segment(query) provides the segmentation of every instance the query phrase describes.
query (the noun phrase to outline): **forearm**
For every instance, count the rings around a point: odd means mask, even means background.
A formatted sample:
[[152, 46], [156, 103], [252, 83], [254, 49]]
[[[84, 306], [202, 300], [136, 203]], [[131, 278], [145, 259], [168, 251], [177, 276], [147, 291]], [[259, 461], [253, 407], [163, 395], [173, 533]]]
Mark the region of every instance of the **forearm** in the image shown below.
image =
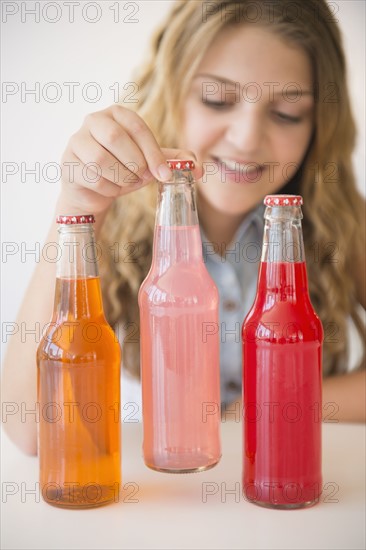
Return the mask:
[[331, 415], [331, 420], [338, 420], [342, 422], [366, 422], [366, 408], [365, 404], [366, 396], [366, 369], [363, 369], [340, 375], [323, 378], [323, 417], [324, 421], [330, 420], [329, 414], [331, 410], [335, 413]]
[[[15, 444], [28, 454], [36, 454], [37, 425], [36, 416], [29, 412], [35, 410], [37, 398], [36, 381], [36, 352], [43, 328], [51, 320], [55, 283], [56, 267], [54, 262], [48, 262], [42, 257], [33, 274], [17, 317], [13, 334], [8, 337], [7, 348], [2, 373], [2, 421], [4, 429]], [[57, 230], [53, 226], [47, 238], [45, 243], [57, 242]]]
[[[4, 429], [15, 444], [28, 454], [37, 454], [37, 416], [29, 411], [35, 411], [37, 399], [36, 381], [37, 377], [36, 362], [36, 352], [43, 329], [50, 321], [52, 315], [56, 273], [56, 266], [55, 262], [46, 261], [43, 257], [34, 272], [18, 315], [13, 333], [9, 336], [2, 374], [2, 421]], [[58, 233], [54, 222], [46, 239], [46, 243], [58, 242]], [[65, 213], [79, 213], [77, 212], [69, 212], [67, 205], [58, 200], [56, 208], [56, 214]], [[99, 216], [96, 224], [98, 231], [103, 219]]]
[[[322, 411], [323, 421], [328, 422], [366, 422], [366, 369], [363, 368], [352, 372], [323, 379], [323, 387], [322, 398], [323, 404]], [[233, 411], [242, 410], [242, 401], [240, 398], [229, 405], [227, 414], [223, 410], [223, 416], [228, 420], [234, 418]]]

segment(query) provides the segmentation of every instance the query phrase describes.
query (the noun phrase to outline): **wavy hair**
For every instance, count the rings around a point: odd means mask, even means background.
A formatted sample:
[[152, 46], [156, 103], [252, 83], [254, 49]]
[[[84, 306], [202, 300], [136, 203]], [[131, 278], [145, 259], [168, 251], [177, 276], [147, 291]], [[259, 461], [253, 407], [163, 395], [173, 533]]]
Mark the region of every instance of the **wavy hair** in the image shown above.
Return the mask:
[[[134, 76], [138, 87], [138, 102], [136, 110], [149, 126], [162, 147], [176, 148], [184, 101], [195, 73], [205, 53], [217, 34], [228, 25], [255, 24], [266, 26], [290, 43], [302, 48], [308, 55], [312, 65], [315, 100], [314, 133], [305, 159], [293, 180], [286, 183], [281, 192], [297, 191], [304, 196], [304, 210], [303, 229], [311, 300], [325, 327], [323, 374], [341, 373], [347, 370], [348, 343], [347, 338], [347, 319], [351, 317], [364, 343], [364, 326], [358, 311], [354, 267], [361, 264], [365, 248], [364, 235], [360, 229], [363, 223], [363, 201], [355, 185], [351, 156], [355, 142], [355, 129], [346, 82], [346, 67], [340, 31], [325, 0], [274, 0], [238, 1], [222, 0], [217, 2], [197, 1], [177, 1], [152, 38], [148, 59]], [[101, 232], [100, 242], [103, 248], [101, 271], [106, 313], [111, 324], [122, 322], [126, 333], [123, 348], [124, 367], [135, 376], [139, 376], [139, 314], [137, 300], [138, 290], [150, 267], [156, 202], [156, 185], [152, 184], [116, 200], [108, 213]]]

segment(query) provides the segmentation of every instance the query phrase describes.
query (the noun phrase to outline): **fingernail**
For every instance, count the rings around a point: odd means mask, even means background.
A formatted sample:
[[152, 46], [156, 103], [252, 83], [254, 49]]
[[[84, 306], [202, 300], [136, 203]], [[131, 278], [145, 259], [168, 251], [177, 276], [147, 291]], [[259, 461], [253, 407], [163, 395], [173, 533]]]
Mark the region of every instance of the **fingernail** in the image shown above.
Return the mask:
[[164, 164], [161, 164], [158, 168], [158, 172], [159, 176], [162, 181], [167, 181], [172, 178], [172, 173], [168, 166]]
[[147, 180], [148, 181], [154, 179], [154, 177], [150, 171], [148, 170], [146, 170], [143, 175], [143, 177], [142, 175], [143, 180]]

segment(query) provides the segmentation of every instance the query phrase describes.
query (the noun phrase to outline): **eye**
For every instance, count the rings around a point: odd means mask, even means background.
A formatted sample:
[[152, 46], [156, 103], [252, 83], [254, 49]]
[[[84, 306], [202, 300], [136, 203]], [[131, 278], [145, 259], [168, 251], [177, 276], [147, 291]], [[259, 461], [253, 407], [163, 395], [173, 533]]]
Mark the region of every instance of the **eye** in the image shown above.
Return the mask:
[[301, 122], [301, 118], [299, 117], [292, 116], [281, 112], [276, 112], [274, 113], [281, 122], [293, 123], [294, 124]]
[[222, 110], [231, 106], [231, 104], [229, 103], [218, 101], [212, 101], [202, 100], [202, 103], [208, 107], [211, 108], [218, 110]]

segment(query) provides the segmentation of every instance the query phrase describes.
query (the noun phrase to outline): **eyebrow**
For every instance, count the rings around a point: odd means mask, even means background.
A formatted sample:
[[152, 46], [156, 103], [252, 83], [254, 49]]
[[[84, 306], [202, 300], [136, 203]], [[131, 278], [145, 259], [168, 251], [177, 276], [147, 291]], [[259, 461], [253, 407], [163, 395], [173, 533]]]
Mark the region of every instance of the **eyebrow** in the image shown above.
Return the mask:
[[[220, 77], [216, 75], [205, 73], [201, 74], [197, 74], [194, 78], [194, 79], [199, 78], [209, 78], [218, 82], [226, 84], [230, 84], [234, 85], [241, 84], [238, 82], [236, 82], [230, 79]], [[297, 96], [299, 92], [296, 88], [295, 90], [286, 90], [286, 96]], [[301, 90], [301, 94], [304, 95], [308, 95], [312, 96], [315, 94], [310, 90]], [[274, 96], [282, 95], [283, 91], [274, 91]], [[269, 82], [268, 84], [273, 84]]]

